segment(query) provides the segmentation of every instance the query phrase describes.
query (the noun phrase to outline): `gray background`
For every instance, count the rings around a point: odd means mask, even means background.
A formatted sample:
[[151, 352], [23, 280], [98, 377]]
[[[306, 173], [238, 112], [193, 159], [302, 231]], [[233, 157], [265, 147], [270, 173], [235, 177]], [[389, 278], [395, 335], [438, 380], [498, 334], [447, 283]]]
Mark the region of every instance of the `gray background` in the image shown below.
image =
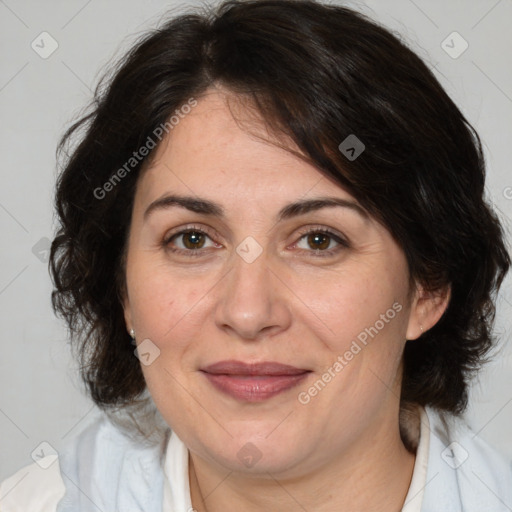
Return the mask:
[[[190, 4], [159, 0], [146, 1], [54, 0], [0, 0], [0, 107], [2, 119], [0, 141], [1, 168], [0, 207], [1, 244], [0, 269], [1, 352], [0, 363], [0, 481], [21, 467], [32, 462], [31, 453], [44, 440], [58, 450], [67, 439], [81, 431], [99, 412], [85, 396], [69, 352], [65, 327], [53, 316], [50, 306], [51, 285], [47, 270], [47, 246], [54, 229], [52, 198], [55, 175], [55, 149], [59, 136], [91, 98], [91, 91], [105, 66], [123, 51], [147, 28], [155, 26], [166, 11], [180, 12]], [[489, 169], [487, 185], [489, 198], [505, 219], [510, 238], [510, 220], [512, 216], [511, 129], [512, 99], [511, 32], [512, 4], [511, 0], [435, 0], [387, 0], [362, 2], [347, 2], [395, 30], [434, 68], [436, 75], [484, 140]], [[504, 345], [501, 355], [487, 367], [473, 387], [467, 419], [476, 432], [512, 457], [512, 345], [510, 338], [512, 323], [512, 280], [508, 278], [499, 298], [497, 332]], [[44, 60], [31, 46], [33, 40], [39, 52], [48, 51], [52, 43], [48, 36], [39, 36], [46, 30], [59, 46], [54, 53]], [[442, 46], [455, 55], [463, 49], [464, 42], [458, 36], [447, 38], [455, 30], [469, 45], [466, 51], [453, 59]]]

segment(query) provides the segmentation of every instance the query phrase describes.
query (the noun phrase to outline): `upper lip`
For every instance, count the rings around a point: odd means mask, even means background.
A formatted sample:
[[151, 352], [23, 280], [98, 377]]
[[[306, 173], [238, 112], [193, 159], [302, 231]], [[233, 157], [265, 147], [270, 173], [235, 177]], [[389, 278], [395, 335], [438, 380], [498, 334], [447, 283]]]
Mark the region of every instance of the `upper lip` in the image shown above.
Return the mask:
[[298, 375], [310, 371], [281, 363], [268, 361], [253, 363], [246, 363], [241, 361], [231, 360], [225, 360], [210, 365], [201, 369], [203, 371], [210, 374], [243, 375], [245, 376], [249, 375], [266, 375], [270, 376], [289, 375]]

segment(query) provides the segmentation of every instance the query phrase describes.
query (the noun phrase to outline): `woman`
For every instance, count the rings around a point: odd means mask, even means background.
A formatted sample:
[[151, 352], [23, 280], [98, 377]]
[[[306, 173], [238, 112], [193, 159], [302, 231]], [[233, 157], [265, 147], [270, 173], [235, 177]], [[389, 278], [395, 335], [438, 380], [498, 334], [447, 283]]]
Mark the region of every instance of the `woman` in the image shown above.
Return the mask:
[[512, 472], [509, 464], [465, 426], [458, 417], [466, 407], [468, 382], [492, 347], [493, 298], [510, 265], [499, 221], [484, 200], [484, 167], [479, 138], [421, 60], [389, 32], [349, 9], [307, 1], [259, 0], [224, 3], [212, 13], [180, 16], [145, 37], [126, 57], [107, 86], [98, 89], [94, 111], [67, 132], [62, 147], [80, 127], [86, 130], [81, 143], [71, 152], [58, 183], [56, 202], [61, 228], [52, 245], [51, 268], [55, 283], [54, 308], [68, 321], [91, 397], [107, 414], [79, 435], [46, 469], [34, 464], [2, 484], [2, 510], [75, 511], [295, 511], [503, 511], [512, 509]]

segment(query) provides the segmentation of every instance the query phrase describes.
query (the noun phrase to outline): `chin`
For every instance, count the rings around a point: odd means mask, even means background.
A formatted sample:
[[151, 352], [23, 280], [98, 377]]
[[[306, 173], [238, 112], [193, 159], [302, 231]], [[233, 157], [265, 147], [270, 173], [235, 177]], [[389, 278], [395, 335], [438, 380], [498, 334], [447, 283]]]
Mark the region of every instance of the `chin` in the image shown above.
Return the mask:
[[198, 441], [201, 445], [201, 450], [194, 450], [199, 457], [208, 459], [226, 470], [241, 473], [259, 475], [267, 473], [276, 474], [284, 474], [293, 470], [305, 456], [305, 447], [303, 441], [285, 429], [279, 435], [275, 432], [276, 422], [258, 422], [249, 428], [240, 424], [238, 428], [239, 432], [229, 431], [233, 437], [226, 439], [227, 435], [222, 434], [218, 440], [213, 437]]

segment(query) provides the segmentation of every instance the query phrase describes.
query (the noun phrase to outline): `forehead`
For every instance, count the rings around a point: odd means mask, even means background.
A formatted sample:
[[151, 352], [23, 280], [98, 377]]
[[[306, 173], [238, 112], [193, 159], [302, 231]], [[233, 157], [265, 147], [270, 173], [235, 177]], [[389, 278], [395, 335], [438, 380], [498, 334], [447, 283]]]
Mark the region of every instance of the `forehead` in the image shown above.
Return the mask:
[[319, 170], [288, 150], [300, 152], [292, 141], [283, 139], [279, 141], [272, 135], [253, 109], [236, 97], [218, 91], [210, 90], [198, 100], [197, 105], [177, 123], [158, 147], [150, 165], [140, 180], [138, 194], [146, 203], [165, 193], [177, 192], [211, 198], [224, 203], [250, 201], [252, 208], [261, 203], [267, 209], [272, 203], [278, 207], [283, 202], [311, 195], [334, 195], [348, 199], [350, 195], [331, 179], [322, 174]]

